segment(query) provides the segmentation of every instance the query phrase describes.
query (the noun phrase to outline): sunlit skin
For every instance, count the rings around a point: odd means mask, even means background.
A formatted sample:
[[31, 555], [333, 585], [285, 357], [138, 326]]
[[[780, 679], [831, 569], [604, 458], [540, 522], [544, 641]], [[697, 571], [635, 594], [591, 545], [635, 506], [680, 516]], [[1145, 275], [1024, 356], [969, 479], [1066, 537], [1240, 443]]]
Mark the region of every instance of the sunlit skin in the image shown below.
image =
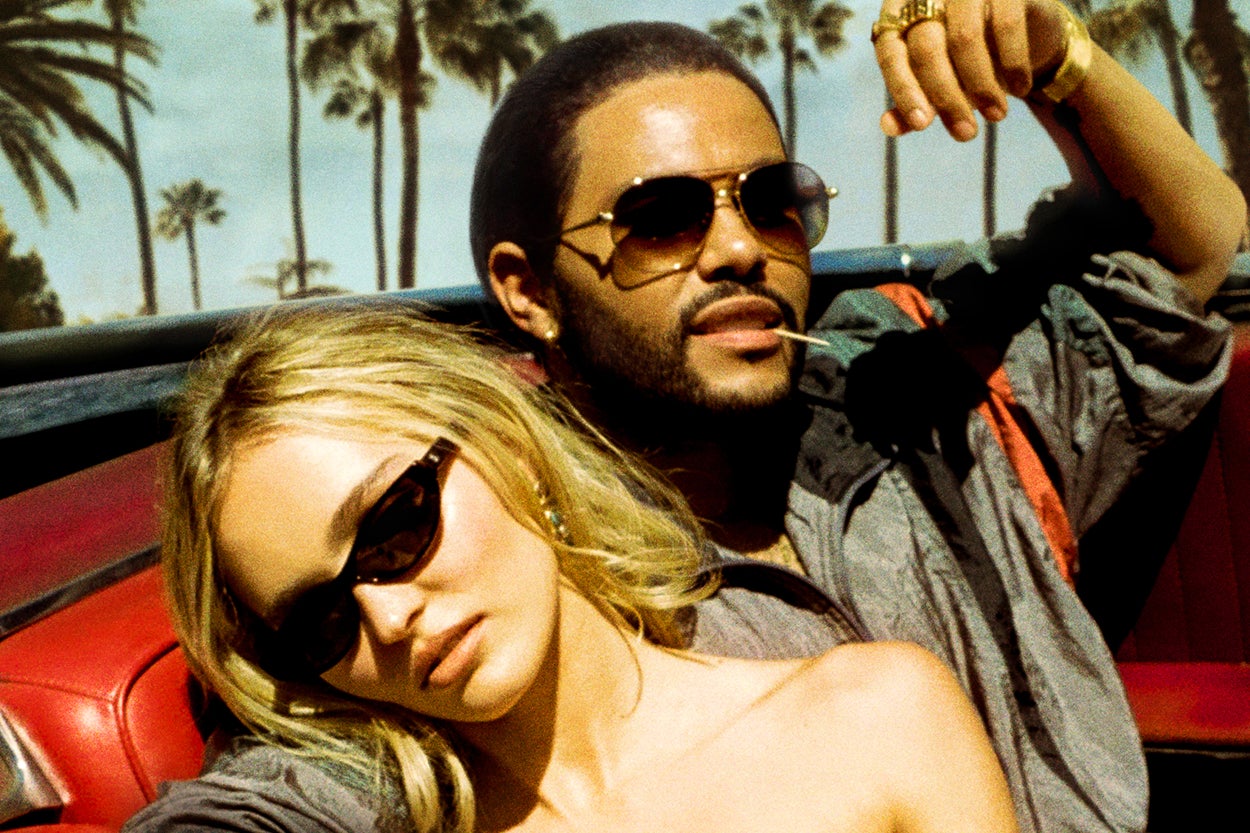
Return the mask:
[[[480, 830], [548, 830], [801, 832], [1008, 831], [1015, 829], [1006, 783], [977, 715], [951, 671], [918, 646], [884, 642], [841, 646], [817, 658], [763, 662], [706, 657], [658, 648], [626, 633], [561, 578], [551, 546], [512, 517], [480, 473], [460, 457], [449, 466], [443, 484], [441, 532], [423, 563], [391, 582], [354, 588], [363, 615], [358, 643], [323, 679], [348, 695], [390, 702], [446, 721], [467, 755], [477, 791]], [[711, 404], [768, 402], [788, 392], [796, 348], [772, 332], [779, 322], [802, 323], [808, 301], [808, 268], [768, 255], [728, 202], [721, 202], [699, 258], [691, 268], [627, 291], [566, 247], [556, 252], [564, 299], [521, 290], [524, 253], [501, 243], [496, 287], [512, 319], [538, 339], [554, 328], [598, 327], [604, 360], [625, 366], [644, 357], [661, 365], [658, 379]], [[274, 622], [292, 595], [340, 572], [366, 509], [430, 443], [392, 438], [373, 442], [291, 431], [236, 449], [216, 522], [224, 577], [244, 603]], [[730, 174], [783, 158], [780, 137], [749, 89], [724, 75], [660, 76], [620, 88], [584, 116], [573, 134], [578, 155], [564, 225], [578, 224], [606, 209], [631, 179], [674, 173]], [[1073, 101], [1090, 118], [1112, 106], [1119, 78], [1097, 52], [1091, 77]], [[1024, 3], [951, 0], [953, 21], [984, 21], [987, 8], [995, 31], [1023, 18]], [[577, 232], [576, 246], [607, 263], [613, 247], [605, 225]], [[957, 124], [929, 84], [921, 119]], [[897, 34], [878, 49], [923, 62]], [[573, 296], [588, 319], [560, 320]], [[1182, 246], [1172, 248], [1209, 272], [1210, 264]], [[1136, 140], [1114, 131], [1104, 148]], [[612, 352], [632, 340], [638, 350]]]
[[[390, 583], [358, 585], [353, 592], [362, 612], [358, 642], [345, 659], [322, 676], [328, 684], [357, 697], [398, 704], [422, 715], [440, 718], [475, 751], [472, 767], [478, 790], [479, 830], [770, 831], [781, 829], [816, 833], [963, 830], [992, 832], [1014, 830], [1004, 781], [973, 710], [950, 673], [933, 656], [913, 646], [886, 643], [844, 646], [816, 659], [763, 662], [706, 657], [661, 649], [628, 635], [561, 578], [551, 545], [510, 516], [499, 497], [461, 453], [444, 471], [441, 528], [425, 558]], [[372, 442], [291, 429], [235, 450], [216, 523], [222, 574], [240, 601], [271, 622], [280, 619], [293, 597], [342, 570], [362, 516], [398, 475], [430, 445], [405, 439]], [[707, 795], [749, 795], [754, 801], [705, 801]]]
[[[806, 258], [787, 262], [766, 250], [728, 199], [720, 199], [701, 251], [692, 268], [625, 290], [568, 247], [557, 248], [554, 264], [559, 283], [575, 301], [557, 323], [568, 330], [595, 332], [593, 361], [631, 375], [644, 374], [641, 389], [717, 407], [727, 404], [768, 404], [788, 394], [796, 348], [771, 331], [777, 325], [801, 326], [807, 308], [809, 280]], [[728, 187], [734, 174], [786, 158], [779, 134], [756, 95], [737, 80], [719, 73], [654, 76], [619, 88], [580, 118], [573, 132], [577, 160], [563, 225], [575, 225], [611, 209], [615, 200], [634, 178], [693, 173]], [[607, 225], [596, 225], [569, 234], [567, 242], [603, 262], [612, 257], [613, 243]], [[530, 324], [540, 336], [550, 320], [539, 315]]]
[[[1193, 140], [1160, 101], [1096, 44], [1087, 78], [1058, 109], [1029, 102], [1036, 117], [1056, 141], [1076, 184], [1094, 193], [1109, 186], [1120, 196], [1137, 203], [1154, 228], [1150, 249], [1200, 301], [1207, 301], [1223, 281], [1246, 224], [1246, 203], [1235, 184]], [[895, 107], [883, 114], [879, 125], [887, 135], [925, 129], [937, 119], [956, 140], [967, 141], [977, 136], [976, 111], [993, 123], [1007, 117], [1011, 96], [1027, 96], [1038, 76], [1057, 66], [1063, 57], [1063, 31], [1058, 4], [1052, 0], [947, 0], [944, 23], [926, 20], [905, 33], [887, 32], [875, 42], [875, 54]], [[884, 0], [882, 11], [897, 15], [905, 0]], [[1055, 114], [1068, 109], [1068, 124], [1058, 124]]]
[[[571, 250], [557, 249], [555, 273], [584, 300], [573, 316], [559, 309], [537, 280], [525, 280], [524, 253], [511, 243], [499, 243], [492, 255], [493, 288], [516, 325], [542, 340], [546, 332], [566, 331], [543, 357], [556, 380], [596, 419], [608, 423], [613, 413], [596, 413], [596, 397], [624, 390], [625, 402], [671, 378], [651, 371], [669, 353], [686, 375], [658, 393], [665, 402], [696, 400], [710, 422], [716, 404], [764, 404], [787, 388], [774, 355], [736, 351], [709, 338], [671, 337], [680, 309], [720, 282], [714, 276], [764, 274], [761, 285], [773, 287], [805, 311], [809, 286], [806, 270], [764, 256], [728, 205], [720, 210], [697, 267], [633, 290], [621, 290]], [[1059, 109], [1028, 101], [1028, 108], [1053, 137], [1070, 168], [1074, 184], [1094, 195], [1109, 187], [1140, 208], [1155, 230], [1149, 248], [1200, 301], [1208, 298], [1223, 279], [1245, 223], [1245, 204], [1236, 188], [1155, 99], [1096, 45], [1089, 76]], [[563, 227], [583, 222], [611, 206], [612, 199], [633, 176], [746, 167], [761, 158], [781, 158], [781, 138], [748, 88], [726, 75], [661, 75], [618, 88], [585, 113], [575, 129], [575, 174]], [[874, 45], [884, 80], [897, 106], [881, 116], [881, 130], [893, 136], [939, 124], [960, 141], [976, 135], [976, 113], [993, 122], [1005, 118], [1011, 98], [1028, 93], [1036, 75], [1054, 68], [1062, 56], [1062, 22], [1053, 0], [948, 0], [945, 25], [930, 20], [905, 33], [887, 32]], [[698, 447], [699, 432], [665, 434], [662, 420], [658, 431], [636, 443], [626, 422], [617, 439], [669, 458], [653, 460], [677, 482], [701, 516], [717, 521], [708, 531], [721, 542], [758, 557], [769, 557], [784, 544], [780, 512], [763, 519], [763, 531], [743, 528], [741, 507], [780, 504], [767, 498], [786, 486], [758, 476], [732, 477], [744, 467], [734, 448]], [[602, 260], [612, 253], [608, 230], [601, 225], [575, 234], [574, 244]], [[580, 352], [613, 371], [607, 376], [565, 363], [563, 354]], [[904, 0], [885, 0], [882, 11], [897, 16]], [[719, 272], [705, 267], [714, 262], [733, 267]]]
[[[360, 697], [396, 703], [426, 715], [466, 720], [491, 720], [512, 707], [537, 675], [551, 650], [560, 590], [554, 553], [546, 543], [514, 519], [472, 466], [456, 458], [448, 467], [441, 498], [441, 531], [425, 560], [395, 582], [357, 585], [353, 591], [362, 611], [362, 634], [355, 648], [323, 677], [335, 687]], [[218, 520], [222, 565], [234, 592], [252, 609], [269, 619], [280, 618], [282, 603], [312, 585], [336, 576], [346, 562], [360, 518], [401, 472], [429, 447], [405, 440], [371, 443], [292, 431], [241, 449], [233, 461]]]

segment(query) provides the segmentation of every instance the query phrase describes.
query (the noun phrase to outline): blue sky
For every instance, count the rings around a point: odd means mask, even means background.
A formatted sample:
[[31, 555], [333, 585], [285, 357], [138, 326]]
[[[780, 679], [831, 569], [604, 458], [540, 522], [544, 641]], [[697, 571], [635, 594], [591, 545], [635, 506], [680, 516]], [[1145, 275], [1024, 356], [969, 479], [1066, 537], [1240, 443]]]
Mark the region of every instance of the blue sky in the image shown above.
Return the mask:
[[[291, 237], [286, 148], [287, 103], [280, 27], [253, 23], [254, 0], [148, 0], [138, 27], [161, 48], [158, 66], [135, 64], [135, 73], [147, 84], [155, 111], [136, 113], [142, 162], [152, 212], [160, 207], [159, 190], [194, 177], [223, 192], [224, 222], [197, 232], [205, 307], [233, 307], [269, 302], [275, 295], [251, 280], [272, 273], [275, 261], [290, 255]], [[113, 162], [64, 137], [54, 144], [79, 193], [78, 211], [49, 186], [49, 218], [39, 221], [9, 169], [0, 165], [0, 204], [21, 252], [37, 250], [70, 323], [135, 313], [141, 302], [133, 213], [125, 180]], [[882, 241], [883, 140], [876, 126], [884, 91], [867, 36], [878, 5], [870, 0], [850, 0], [849, 46], [835, 57], [818, 59], [819, 73], [800, 76], [798, 155], [841, 189], [822, 249], [875, 245]], [[468, 191], [478, 142], [489, 117], [488, 100], [462, 82], [440, 77], [432, 109], [422, 112], [418, 288], [471, 284], [475, 280], [466, 240]], [[309, 255], [334, 264], [323, 282], [362, 292], [374, 287], [370, 207], [370, 136], [349, 122], [328, 122], [320, 115], [322, 97], [304, 96], [304, 204]], [[980, 236], [981, 140], [959, 145], [935, 129], [900, 141], [901, 191], [900, 237], [911, 243]], [[1058, 155], [1020, 102], [1012, 101], [1013, 111], [1000, 130], [998, 228], [1015, 228], [1040, 190], [1066, 179]], [[702, 28], [738, 8], [733, 0], [636, 0], [627, 4], [533, 0], [555, 17], [564, 35], [619, 19], [667, 19]], [[191, 310], [185, 242], [155, 241], [160, 312], [175, 313]], [[388, 258], [394, 270], [399, 157], [393, 107], [388, 122]], [[1205, 99], [1189, 78], [1198, 139], [1209, 154], [1219, 155]], [[91, 90], [97, 114], [109, 126], [116, 122], [115, 104], [107, 90]], [[771, 94], [780, 98], [780, 62], [774, 59], [756, 67]], [[1157, 65], [1133, 69], [1166, 102], [1168, 88]], [[1172, 4], [1182, 28], [1190, 13], [1185, 2]]]

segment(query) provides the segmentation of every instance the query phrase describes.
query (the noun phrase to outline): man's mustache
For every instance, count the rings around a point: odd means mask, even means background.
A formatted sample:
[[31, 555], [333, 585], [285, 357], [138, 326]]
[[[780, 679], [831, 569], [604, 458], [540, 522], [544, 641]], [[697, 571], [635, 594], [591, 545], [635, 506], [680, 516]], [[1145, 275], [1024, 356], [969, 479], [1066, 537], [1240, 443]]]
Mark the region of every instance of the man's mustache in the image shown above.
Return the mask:
[[760, 297], [770, 300], [778, 306], [786, 328], [797, 332], [799, 325], [794, 308], [776, 291], [764, 285], [746, 285], [729, 281], [723, 281], [714, 285], [706, 292], [687, 303], [679, 312], [679, 333], [684, 336], [690, 330], [691, 322], [705, 308], [723, 299], [735, 297]]

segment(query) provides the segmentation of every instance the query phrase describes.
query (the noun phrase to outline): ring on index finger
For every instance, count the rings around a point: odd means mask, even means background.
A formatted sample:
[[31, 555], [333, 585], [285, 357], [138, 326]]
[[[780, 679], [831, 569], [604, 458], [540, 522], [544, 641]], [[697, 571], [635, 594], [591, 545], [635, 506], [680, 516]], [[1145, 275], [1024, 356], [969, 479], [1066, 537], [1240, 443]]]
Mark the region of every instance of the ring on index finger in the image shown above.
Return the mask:
[[941, 23], [945, 21], [945, 0], [906, 0], [897, 15], [883, 11], [872, 27], [871, 40], [874, 44], [880, 36], [889, 31], [897, 31], [900, 37], [905, 37], [908, 31], [917, 24], [931, 20]]
[[902, 27], [900, 19], [892, 14], [883, 11], [879, 19], [872, 24], [870, 41], [875, 44], [880, 36], [888, 31], [901, 31]]

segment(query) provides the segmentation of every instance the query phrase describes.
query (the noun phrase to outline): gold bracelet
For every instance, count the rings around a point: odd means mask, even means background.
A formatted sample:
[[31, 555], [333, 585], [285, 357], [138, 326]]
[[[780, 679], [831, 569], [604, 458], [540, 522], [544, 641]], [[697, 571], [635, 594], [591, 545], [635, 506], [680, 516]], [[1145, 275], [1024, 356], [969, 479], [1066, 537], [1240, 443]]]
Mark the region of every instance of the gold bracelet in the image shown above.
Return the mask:
[[1051, 80], [1037, 91], [1052, 103], [1059, 103], [1073, 94], [1085, 79], [1090, 69], [1093, 51], [1093, 42], [1086, 26], [1064, 3], [1058, 3], [1064, 17], [1065, 51], [1063, 59]]

